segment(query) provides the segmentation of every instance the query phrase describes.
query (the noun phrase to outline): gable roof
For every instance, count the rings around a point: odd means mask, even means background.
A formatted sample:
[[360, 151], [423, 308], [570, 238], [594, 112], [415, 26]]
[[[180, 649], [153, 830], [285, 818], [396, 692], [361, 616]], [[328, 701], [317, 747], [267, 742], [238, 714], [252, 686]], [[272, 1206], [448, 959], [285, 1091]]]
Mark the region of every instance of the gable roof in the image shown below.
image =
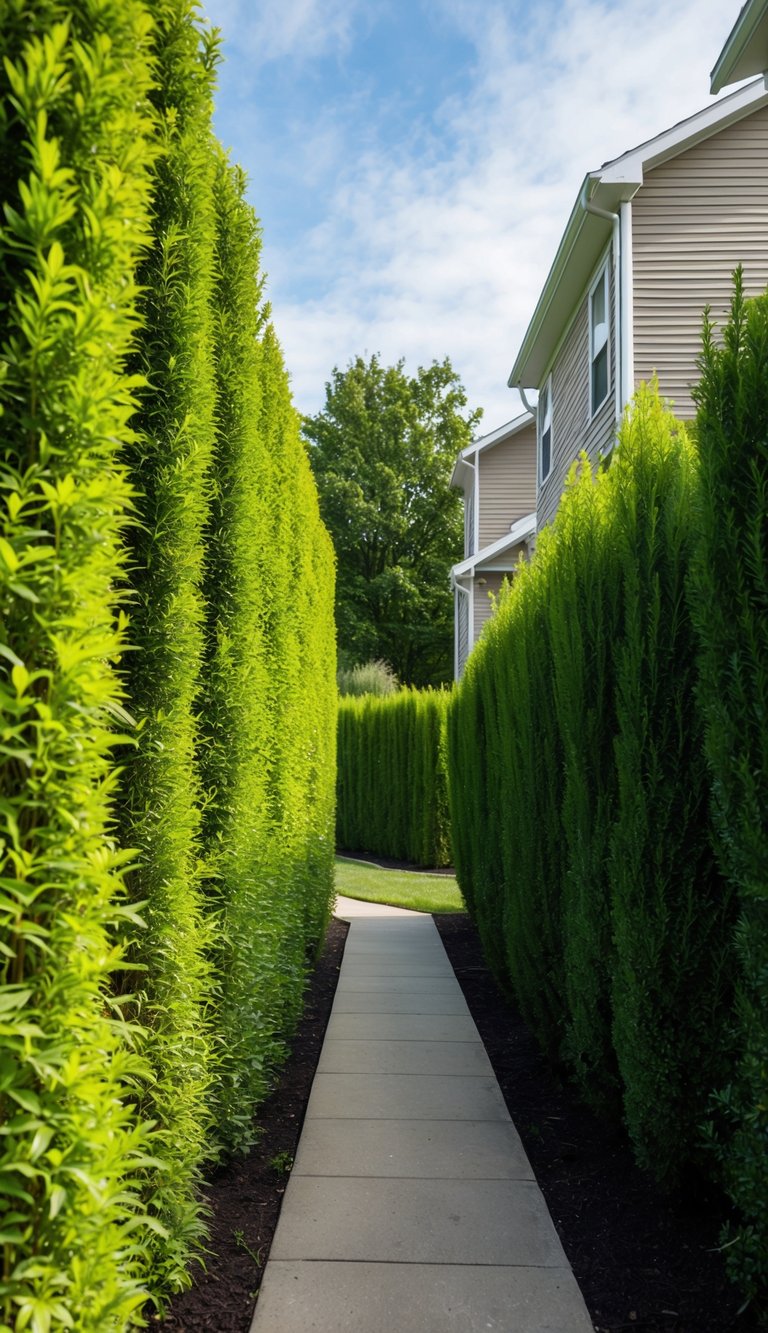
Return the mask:
[[622, 203], [631, 199], [641, 187], [645, 172], [676, 156], [768, 104], [765, 80], [760, 79], [740, 89], [586, 175], [508, 381], [511, 387], [533, 388], [540, 385], [571, 315], [610, 237], [612, 225], [611, 217], [595, 215], [587, 209], [587, 204], [614, 215]]
[[459, 453], [450, 482], [451, 487], [463, 488], [473, 479], [472, 465], [473, 457], [491, 448], [518, 433], [534, 421], [533, 415], [527, 411], [491, 432], [474, 440]]
[[455, 565], [451, 571], [452, 579], [474, 574], [476, 569], [485, 567], [495, 559], [503, 556], [507, 551], [528, 541], [536, 533], [537, 521], [536, 513], [532, 512], [512, 524], [509, 532], [490, 545]]
[[711, 93], [716, 94], [729, 85], [768, 70], [768, 0], [746, 0], [711, 73]]

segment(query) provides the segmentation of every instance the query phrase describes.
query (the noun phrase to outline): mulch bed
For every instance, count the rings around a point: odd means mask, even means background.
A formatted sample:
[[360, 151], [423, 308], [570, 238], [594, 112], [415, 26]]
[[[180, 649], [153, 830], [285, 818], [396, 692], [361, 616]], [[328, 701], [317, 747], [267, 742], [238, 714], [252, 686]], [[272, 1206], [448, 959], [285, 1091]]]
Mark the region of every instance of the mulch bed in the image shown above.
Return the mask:
[[[635, 1166], [625, 1139], [595, 1118], [551, 1072], [518, 1014], [496, 987], [485, 966], [474, 927], [464, 915], [436, 915], [435, 920], [586, 1301], [598, 1333], [634, 1330], [650, 1333], [755, 1333], [757, 1325], [747, 1315], [737, 1316], [739, 1299], [726, 1280], [711, 1208], [700, 1199], [664, 1198]], [[176, 1298], [159, 1327], [180, 1332], [247, 1333], [288, 1176], [281, 1164], [294, 1155], [333, 999], [347, 926], [334, 920], [324, 952], [308, 990], [306, 1010], [278, 1089], [258, 1113], [263, 1135], [250, 1156], [216, 1173], [206, 1194], [214, 1217], [206, 1272], [199, 1273], [194, 1288]]]

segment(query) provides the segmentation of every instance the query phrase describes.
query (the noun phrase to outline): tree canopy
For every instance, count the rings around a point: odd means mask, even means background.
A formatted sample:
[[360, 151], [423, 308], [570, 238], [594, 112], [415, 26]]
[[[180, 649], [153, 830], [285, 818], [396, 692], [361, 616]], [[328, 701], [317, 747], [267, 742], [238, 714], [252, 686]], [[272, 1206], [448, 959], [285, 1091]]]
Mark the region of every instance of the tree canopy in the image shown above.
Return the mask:
[[403, 361], [386, 368], [375, 354], [367, 361], [358, 355], [343, 372], [336, 367], [326, 389], [325, 408], [315, 416], [305, 418], [303, 428], [317, 482], [323, 519], [331, 534], [338, 561], [336, 612], [340, 660], [347, 667], [376, 657], [386, 660], [405, 684], [426, 685], [450, 680], [452, 673], [453, 607], [448, 570], [463, 554], [462, 496], [448, 485], [456, 456], [470, 441], [482, 412], [468, 410], [465, 390], [447, 358], [408, 376]]

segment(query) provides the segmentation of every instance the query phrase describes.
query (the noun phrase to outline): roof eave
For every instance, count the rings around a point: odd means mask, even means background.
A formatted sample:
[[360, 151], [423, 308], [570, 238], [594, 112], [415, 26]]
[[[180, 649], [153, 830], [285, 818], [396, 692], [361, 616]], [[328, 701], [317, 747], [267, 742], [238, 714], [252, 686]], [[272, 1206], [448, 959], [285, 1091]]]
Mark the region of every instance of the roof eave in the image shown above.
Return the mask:
[[711, 74], [711, 91], [714, 95], [739, 80], [763, 73], [768, 67], [768, 3], [764, 0], [746, 0], [726, 41]]

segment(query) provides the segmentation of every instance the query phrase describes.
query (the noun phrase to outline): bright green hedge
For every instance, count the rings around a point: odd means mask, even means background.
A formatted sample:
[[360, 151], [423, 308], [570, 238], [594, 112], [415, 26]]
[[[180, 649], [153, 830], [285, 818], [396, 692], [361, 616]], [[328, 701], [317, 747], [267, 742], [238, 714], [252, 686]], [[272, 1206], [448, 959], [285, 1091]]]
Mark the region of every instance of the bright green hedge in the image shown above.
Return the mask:
[[494, 967], [507, 979], [544, 1047], [569, 1069], [591, 1101], [623, 1113], [639, 1160], [670, 1183], [701, 1156], [701, 1131], [712, 1091], [727, 1068], [733, 951], [730, 946], [731, 898], [714, 866], [700, 720], [695, 703], [697, 644], [685, 594], [694, 548], [695, 456], [683, 430], [663, 408], [654, 389], [642, 388], [626, 419], [610, 467], [593, 476], [586, 458], [574, 471], [554, 522], [540, 537], [532, 564], [522, 567], [472, 657], [449, 709], [447, 730], [451, 807], [458, 878]]
[[730, 1039], [738, 1061], [730, 1079], [721, 1084], [718, 1110], [726, 1119], [718, 1142], [728, 1189], [743, 1219], [730, 1236], [726, 1252], [735, 1276], [768, 1316], [768, 825], [768, 448], [768, 297], [745, 302], [738, 272], [730, 321], [720, 336], [706, 329], [697, 419], [701, 482], [696, 519], [701, 538], [692, 586], [692, 602], [700, 646], [700, 695], [710, 771], [718, 858], [737, 898], [739, 917], [736, 939], [738, 964], [737, 993]]
[[136, 264], [147, 241], [153, 125], [148, 104], [148, 23], [144, 8], [130, 0], [75, 6], [32, 0], [9, 0], [0, 32], [0, 170], [6, 209], [0, 241], [2, 492], [1, 586], [2, 720], [2, 879], [0, 883], [0, 1088], [3, 1273], [0, 1282], [0, 1328], [68, 1328], [97, 1333], [124, 1326], [145, 1298], [141, 1287], [148, 1235], [140, 1200], [145, 1153], [159, 1147], [130, 1101], [146, 1074], [135, 1053], [136, 1038], [109, 1000], [109, 977], [118, 964], [125, 854], [114, 843], [114, 745], [125, 724], [124, 691], [113, 667], [125, 643], [125, 618], [115, 584], [126, 564], [120, 541], [134, 501], [122, 455], [131, 440], [135, 385], [125, 370], [137, 323]]
[[270, 1086], [301, 1004], [307, 968], [322, 937], [332, 896], [336, 700], [332, 549], [324, 529], [281, 354], [262, 299], [258, 229], [239, 172], [228, 164], [210, 129], [215, 45], [192, 0], [81, 0], [68, 7], [48, 0], [12, 0], [4, 12], [0, 171], [7, 208], [0, 249], [3, 528], [0, 543], [3, 873], [0, 888], [0, 1115], [0, 1187], [4, 1201], [0, 1330], [64, 1328], [115, 1333], [141, 1320], [141, 1307], [190, 1282], [189, 1261], [201, 1252], [207, 1225], [199, 1191], [204, 1164], [253, 1141], [258, 1103]]
[[449, 695], [445, 690], [404, 689], [392, 695], [343, 696], [339, 701], [336, 845], [347, 852], [369, 852], [422, 866], [446, 866], [451, 864], [451, 841], [448, 814], [448, 799], [443, 752], [443, 731]]
[[155, 0], [153, 42], [156, 83], [153, 97], [162, 152], [153, 178], [152, 245], [140, 268], [142, 332], [134, 369], [144, 377], [135, 435], [126, 453], [136, 497], [136, 520], [129, 529], [130, 651], [124, 665], [129, 710], [140, 726], [133, 745], [122, 754], [121, 835], [141, 853], [127, 880], [146, 924], [128, 955], [141, 971], [128, 973], [123, 983], [139, 996], [136, 1011], [151, 1034], [146, 1050], [154, 1075], [143, 1102], [163, 1141], [162, 1165], [150, 1174], [146, 1190], [152, 1209], [168, 1235], [156, 1235], [153, 1281], [159, 1289], [184, 1287], [190, 1248], [205, 1232], [196, 1195], [203, 1161], [217, 1150], [209, 1095], [219, 1056], [208, 1019], [212, 989], [218, 985], [209, 955], [213, 929], [204, 893], [201, 823], [205, 792], [198, 761], [200, 743], [199, 712], [206, 606], [203, 584], [211, 494], [214, 484], [216, 402], [213, 305], [216, 229], [214, 191], [216, 161], [211, 129], [212, 68], [204, 56], [189, 0]]

